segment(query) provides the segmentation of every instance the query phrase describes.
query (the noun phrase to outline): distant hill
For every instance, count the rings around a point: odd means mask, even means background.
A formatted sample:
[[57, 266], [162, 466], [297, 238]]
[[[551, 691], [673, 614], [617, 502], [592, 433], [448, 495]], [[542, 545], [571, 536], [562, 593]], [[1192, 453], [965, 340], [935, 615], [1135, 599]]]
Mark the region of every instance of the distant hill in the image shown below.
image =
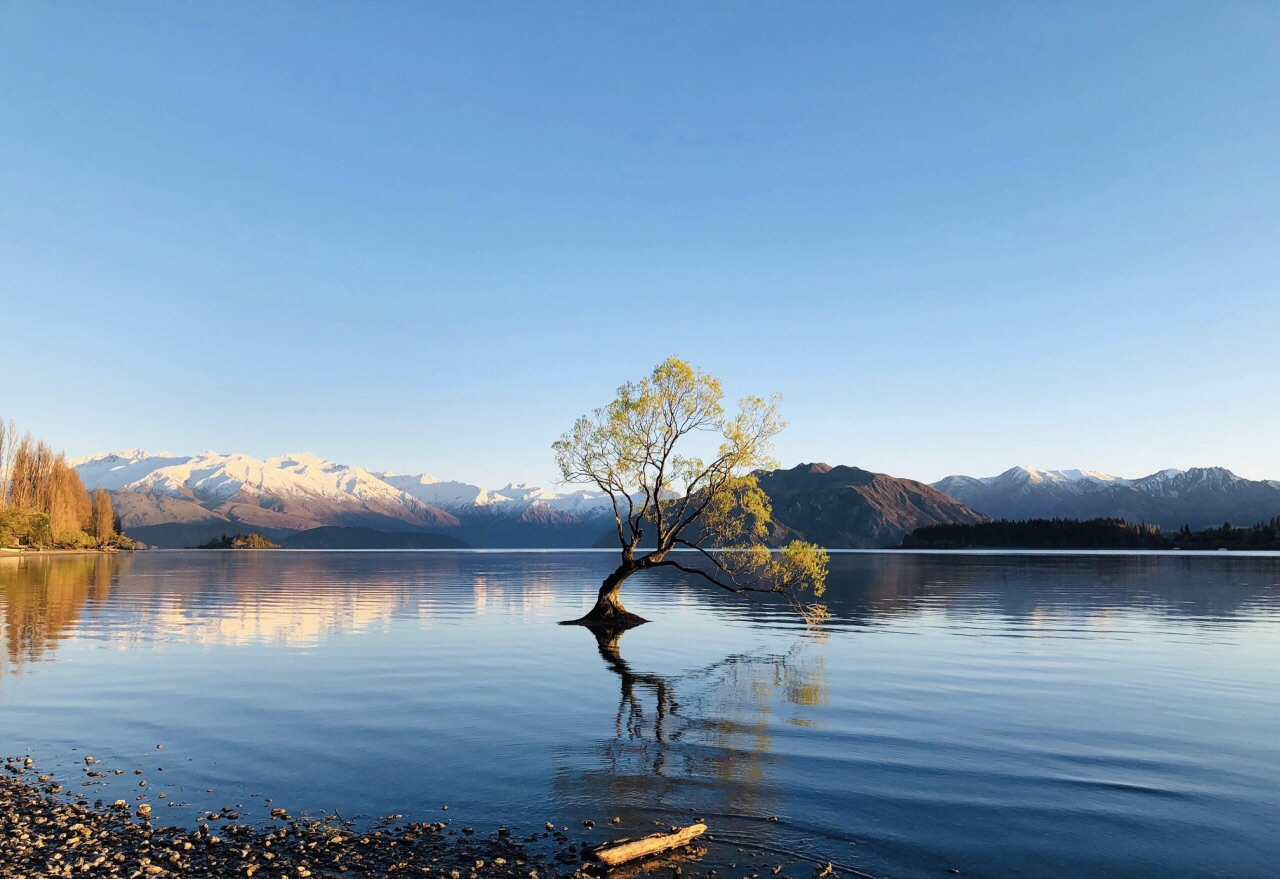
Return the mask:
[[830, 548], [872, 548], [897, 546], [905, 535], [922, 526], [947, 523], [977, 523], [987, 518], [954, 499], [923, 483], [850, 467], [814, 463], [761, 474], [758, 482], [772, 501], [776, 543], [797, 537]]
[[1280, 513], [1280, 482], [1248, 480], [1220, 467], [1210, 467], [1162, 471], [1134, 480], [1091, 471], [1071, 470], [1040, 470], [1016, 466], [994, 477], [949, 476], [932, 486], [991, 518], [1012, 520], [1061, 518], [1082, 520], [1109, 518], [1156, 525], [1165, 530], [1175, 530], [1189, 524], [1193, 530], [1219, 526], [1226, 522], [1244, 526], [1267, 521]]
[[368, 528], [354, 527], [325, 526], [296, 533], [283, 539], [282, 546], [286, 549], [467, 549], [469, 545], [449, 535], [429, 533], [397, 532], [386, 532]]
[[[773, 509], [770, 543], [778, 545], [800, 538], [833, 549], [896, 547], [911, 531], [927, 525], [983, 522], [987, 518], [923, 483], [872, 472], [853, 467], [814, 463], [757, 474], [760, 486], [770, 498]], [[617, 547], [616, 528], [606, 531], [592, 544], [600, 549]]]

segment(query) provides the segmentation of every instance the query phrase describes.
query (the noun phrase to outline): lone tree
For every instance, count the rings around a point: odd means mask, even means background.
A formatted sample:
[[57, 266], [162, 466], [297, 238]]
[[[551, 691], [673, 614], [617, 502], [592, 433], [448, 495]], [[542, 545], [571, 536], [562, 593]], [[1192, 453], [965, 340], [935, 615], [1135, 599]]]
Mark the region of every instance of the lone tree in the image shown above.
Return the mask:
[[611, 629], [627, 629], [647, 621], [625, 609], [619, 598], [623, 582], [634, 573], [665, 567], [678, 569], [750, 599], [754, 593], [779, 594], [811, 622], [827, 616], [825, 606], [808, 601], [823, 594], [829, 555], [816, 545], [795, 540], [775, 553], [766, 545], [772, 508], [754, 473], [777, 465], [772, 458], [772, 439], [786, 426], [777, 413], [778, 397], [741, 399], [736, 412], [726, 413], [720, 380], [673, 356], [656, 366], [648, 378], [621, 386], [613, 402], [582, 418], [553, 447], [564, 482], [594, 484], [611, 498], [621, 556], [620, 566], [603, 581], [595, 607], [585, 616], [569, 623]]

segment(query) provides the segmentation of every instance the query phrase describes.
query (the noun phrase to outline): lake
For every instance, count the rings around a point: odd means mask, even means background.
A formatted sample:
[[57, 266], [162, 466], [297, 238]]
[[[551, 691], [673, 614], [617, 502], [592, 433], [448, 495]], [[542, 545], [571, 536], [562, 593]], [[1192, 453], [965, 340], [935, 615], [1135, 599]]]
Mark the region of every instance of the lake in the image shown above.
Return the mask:
[[[881, 877], [990, 876], [1263, 877], [1280, 865], [1280, 556], [1228, 554], [834, 553], [827, 598], [833, 617], [812, 631], [782, 608], [749, 604], [708, 584], [661, 572], [634, 577], [623, 590], [628, 608], [654, 621], [609, 644], [555, 622], [585, 613], [615, 556], [596, 552], [153, 552], [116, 556], [0, 557], [0, 605], [5, 643], [0, 668], [0, 755], [27, 754], [91, 799], [138, 796], [137, 767], [163, 822], [192, 822], [198, 810], [243, 803], [248, 817], [275, 807], [373, 817], [394, 813], [488, 832], [503, 823], [529, 834], [550, 820], [593, 842], [705, 817], [715, 838], [704, 862], [737, 879], [775, 863], [806, 879], [815, 860]], [[127, 772], [81, 789], [85, 755]]]

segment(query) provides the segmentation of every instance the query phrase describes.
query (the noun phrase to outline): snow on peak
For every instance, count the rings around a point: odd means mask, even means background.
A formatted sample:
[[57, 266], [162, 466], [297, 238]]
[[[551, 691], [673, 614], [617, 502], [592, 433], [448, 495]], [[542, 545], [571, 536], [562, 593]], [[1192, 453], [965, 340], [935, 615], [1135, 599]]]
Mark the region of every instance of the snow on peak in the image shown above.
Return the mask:
[[307, 466], [328, 467], [342, 465], [335, 465], [331, 462], [312, 453], [292, 453], [272, 458], [266, 459], [266, 463], [282, 468], [287, 467]]
[[1089, 482], [1123, 484], [1131, 481], [1124, 478], [1098, 471], [1074, 469], [1047, 471], [1071, 482]]
[[442, 509], [453, 511], [483, 504], [486, 492], [477, 486], [455, 481], [442, 481], [428, 474], [406, 475], [383, 474], [380, 478], [389, 485], [421, 501]]
[[144, 478], [155, 471], [164, 467], [187, 462], [190, 458], [166, 452], [151, 454], [139, 449], [130, 449], [116, 452], [71, 459], [68, 463], [79, 472], [82, 480], [88, 489], [102, 488], [116, 490]]
[[1171, 468], [1162, 470], [1142, 478], [1138, 482], [1146, 486], [1157, 485], [1169, 482], [1183, 475], [1185, 471], [1178, 469]]
[[1244, 480], [1226, 468], [1220, 467], [1197, 467], [1184, 470], [1171, 469], [1160, 471], [1135, 482], [1135, 486], [1148, 493], [1176, 497], [1185, 492], [1200, 488], [1219, 488], [1236, 484]]
[[965, 476], [950, 476], [934, 484], [936, 488], [957, 497], [975, 499], [981, 494], [1000, 493], [1021, 496], [1042, 492], [1061, 496], [1085, 494], [1112, 487], [1132, 488], [1149, 495], [1176, 497], [1193, 490], [1218, 490], [1246, 481], [1228, 469], [1220, 467], [1203, 467], [1184, 470], [1172, 468], [1159, 471], [1138, 479], [1128, 479], [1096, 471], [1076, 469], [1046, 470], [1020, 466], [1005, 471], [997, 476], [975, 479]]
[[557, 499], [558, 495], [553, 491], [526, 483], [508, 483], [506, 486], [492, 493], [513, 500], [531, 502], [541, 500], [549, 501]]
[[132, 491], [159, 497], [193, 500], [205, 506], [239, 502], [274, 510], [274, 501], [311, 502], [307, 499], [379, 511], [392, 510], [420, 515], [429, 507], [454, 512], [519, 517], [535, 507], [578, 518], [611, 511], [610, 499], [602, 492], [585, 488], [564, 493], [525, 482], [511, 482], [496, 491], [463, 482], [442, 480], [430, 474], [398, 475], [388, 472], [377, 473], [329, 460], [309, 452], [287, 454], [265, 459], [242, 454], [226, 454], [210, 450], [194, 456], [153, 455], [137, 449], [76, 459], [73, 463], [88, 488]]
[[1034, 481], [1047, 482], [1066, 482], [1070, 483], [1089, 482], [1126, 482], [1123, 478], [1096, 471], [1076, 469], [1042, 469], [1023, 467], [1018, 467], [1013, 470], [1019, 470], [1025, 473]]
[[545, 505], [557, 511], [581, 514], [603, 509], [610, 504], [607, 496], [598, 491], [580, 490], [562, 494], [528, 483], [509, 483], [501, 489], [492, 490], [468, 483], [456, 481], [442, 481], [428, 474], [413, 476], [384, 474], [381, 478], [389, 484], [429, 504], [451, 512], [483, 511], [488, 514], [517, 516], [534, 505]]
[[180, 456], [168, 451], [153, 453], [140, 449], [126, 449], [113, 452], [69, 458], [66, 462], [71, 466], [77, 468], [87, 465], [106, 462], [117, 464], [124, 462], [137, 462], [179, 458]]
[[[1092, 485], [1129, 485], [1131, 480], [1098, 471], [1075, 469], [1041, 469], [1023, 466], [1016, 466], [996, 476], [978, 478], [976, 481], [986, 486], [1005, 485], [1037, 486], [1050, 485], [1066, 488], [1085, 488]], [[947, 477], [953, 480], [970, 480], [972, 477]]]
[[400, 475], [390, 471], [374, 474], [388, 483], [392, 480], [401, 480], [408, 484], [430, 485], [442, 482], [443, 481], [431, 474], [425, 473], [414, 475]]

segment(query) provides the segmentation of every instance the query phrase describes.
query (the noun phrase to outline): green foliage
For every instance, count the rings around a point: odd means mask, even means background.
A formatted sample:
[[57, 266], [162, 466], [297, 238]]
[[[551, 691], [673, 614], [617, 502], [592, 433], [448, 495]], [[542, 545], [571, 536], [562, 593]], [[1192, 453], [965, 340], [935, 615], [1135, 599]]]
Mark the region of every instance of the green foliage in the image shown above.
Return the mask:
[[72, 549], [92, 549], [98, 547], [98, 539], [84, 531], [75, 529], [65, 529], [59, 535], [56, 544], [59, 548]]
[[0, 546], [10, 547], [15, 546], [46, 547], [53, 543], [47, 514], [23, 509], [2, 509], [0, 513]]
[[145, 548], [145, 546], [137, 541], [118, 531], [114, 531], [98, 542], [99, 548], [110, 549], [127, 550], [131, 551]]
[[113, 534], [102, 541], [81, 529], [63, 528], [54, 540], [48, 514], [31, 510], [11, 508], [0, 510], [0, 547], [11, 547], [79, 549], [110, 548], [131, 550], [137, 548], [137, 543], [122, 534]]

